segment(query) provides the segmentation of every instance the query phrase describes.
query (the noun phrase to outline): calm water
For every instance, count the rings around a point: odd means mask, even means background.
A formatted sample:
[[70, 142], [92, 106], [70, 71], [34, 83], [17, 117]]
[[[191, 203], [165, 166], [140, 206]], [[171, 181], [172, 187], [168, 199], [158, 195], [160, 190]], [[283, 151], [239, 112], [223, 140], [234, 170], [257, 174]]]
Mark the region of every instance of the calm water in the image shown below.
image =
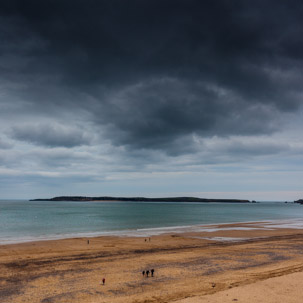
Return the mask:
[[296, 204], [275, 203], [271, 202], [252, 204], [197, 203], [148, 203], [126, 202], [45, 202], [11, 201], [1, 200], [0, 205], [0, 244], [29, 241], [33, 240], [63, 238], [81, 236], [90, 236], [106, 234], [134, 235], [143, 236], [159, 233], [182, 226], [205, 225], [203, 224], [272, 220], [286, 220], [303, 219], [303, 206]]

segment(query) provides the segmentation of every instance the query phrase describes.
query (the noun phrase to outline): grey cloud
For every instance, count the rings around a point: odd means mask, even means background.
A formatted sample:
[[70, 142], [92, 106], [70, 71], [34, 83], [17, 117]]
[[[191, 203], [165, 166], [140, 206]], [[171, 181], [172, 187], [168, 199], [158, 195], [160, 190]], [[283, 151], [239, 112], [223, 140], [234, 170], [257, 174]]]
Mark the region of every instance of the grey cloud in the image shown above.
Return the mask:
[[261, 137], [234, 137], [232, 138], [224, 139], [214, 138], [204, 141], [205, 150], [212, 154], [221, 153], [219, 154], [227, 155], [236, 159], [247, 157], [265, 156], [269, 155], [271, 156], [282, 153], [286, 152], [290, 154], [294, 154], [296, 149], [285, 142], [277, 142], [267, 137], [259, 138]]
[[14, 145], [5, 141], [1, 138], [0, 139], [0, 149], [11, 149], [13, 146]]
[[70, 149], [60, 148], [55, 148], [51, 150], [39, 149], [34, 151], [29, 154], [28, 156], [33, 158], [34, 159], [40, 159], [43, 163], [47, 163], [51, 166], [54, 166], [54, 162], [60, 165], [63, 163], [73, 162], [71, 163], [80, 162], [88, 158], [87, 153], [75, 152], [71, 151]]
[[[301, 105], [303, 55], [303, 22], [302, 18], [303, 8], [301, 1], [287, 2], [280, 0], [246, 2], [242, 1], [157, 1], [72, 1], [26, 1], [11, 0], [0, 4], [0, 23], [6, 30], [1, 33], [1, 44], [0, 77], [7, 81], [4, 88], [8, 96], [15, 96], [30, 103], [23, 114], [42, 113], [56, 121], [56, 111], [72, 114], [85, 113], [101, 133], [116, 146], [126, 146], [129, 151], [140, 149], [164, 150], [171, 155], [194, 153], [197, 147], [193, 139], [194, 134], [202, 137], [269, 134], [281, 129], [281, 116], [297, 111]], [[39, 130], [35, 128], [24, 129], [14, 128], [14, 138], [48, 146], [65, 146], [70, 147], [89, 143], [89, 139], [71, 131]]]
[[88, 134], [81, 130], [76, 128], [66, 127], [59, 125], [53, 124], [49, 125], [43, 124], [34, 124], [30, 125], [26, 125], [13, 127], [10, 132], [12, 137], [18, 140], [24, 141], [40, 145], [51, 147], [65, 147], [69, 148], [84, 145], [90, 144], [91, 138]]
[[[226, 149], [226, 151], [235, 156], [239, 155], [250, 156], [255, 156], [272, 155], [281, 153], [290, 150], [289, 146], [287, 144], [269, 143], [256, 143], [252, 142], [248, 143], [244, 143], [236, 140], [235, 142], [230, 142], [229, 146]], [[224, 148], [223, 151], [224, 153]]]
[[270, 133], [278, 129], [279, 116], [280, 112], [272, 105], [259, 102], [253, 104], [244, 100], [233, 92], [216, 86], [211, 83], [181, 81], [177, 79], [169, 79], [165, 78], [139, 83], [107, 96], [101, 106], [96, 105], [94, 120], [96, 124], [108, 124], [107, 134], [110, 135], [113, 143], [139, 148], [149, 148], [171, 150], [178, 145], [180, 153], [191, 150], [192, 135], [196, 135], [209, 137], [217, 134], [221, 136], [238, 135], [249, 135]]

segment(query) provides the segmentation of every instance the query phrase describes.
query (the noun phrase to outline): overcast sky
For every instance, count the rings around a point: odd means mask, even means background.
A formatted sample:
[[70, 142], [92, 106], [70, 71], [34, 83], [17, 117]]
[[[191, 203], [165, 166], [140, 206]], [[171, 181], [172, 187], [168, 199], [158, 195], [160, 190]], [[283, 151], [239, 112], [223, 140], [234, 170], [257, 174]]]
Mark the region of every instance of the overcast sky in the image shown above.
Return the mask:
[[303, 2], [299, 0], [214, 1], [174, 0], [94, 0], [79, 1], [57, 0], [0, 1], [0, 198], [45, 198], [60, 195], [98, 195], [159, 197], [180, 195], [215, 198], [243, 198], [259, 200], [290, 200], [303, 198], [303, 107]]

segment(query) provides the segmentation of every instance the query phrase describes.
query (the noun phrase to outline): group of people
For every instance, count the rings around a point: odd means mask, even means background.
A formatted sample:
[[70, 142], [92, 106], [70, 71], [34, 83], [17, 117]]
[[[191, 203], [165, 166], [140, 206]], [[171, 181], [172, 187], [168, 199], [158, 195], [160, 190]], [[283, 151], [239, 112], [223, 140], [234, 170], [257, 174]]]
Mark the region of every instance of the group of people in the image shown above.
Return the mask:
[[150, 270], [142, 271], [143, 278], [144, 276], [148, 277], [151, 272], [151, 276], [153, 277], [154, 275], [154, 269], [152, 269], [149, 271]]
[[[143, 270], [142, 272], [143, 278], [144, 276], [149, 277], [149, 275], [150, 273], [152, 278], [154, 275], [154, 269], [150, 269], [152, 270], [145, 270], [147, 271]], [[102, 284], [105, 285], [105, 278], [102, 279]]]

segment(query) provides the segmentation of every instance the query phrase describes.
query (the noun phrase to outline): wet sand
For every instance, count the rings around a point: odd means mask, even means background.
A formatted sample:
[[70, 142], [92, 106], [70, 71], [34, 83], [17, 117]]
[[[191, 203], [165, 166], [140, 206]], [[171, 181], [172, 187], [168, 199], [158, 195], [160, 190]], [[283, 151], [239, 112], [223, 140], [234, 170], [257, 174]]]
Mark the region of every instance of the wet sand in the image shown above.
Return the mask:
[[[301, 292], [303, 273], [303, 229], [276, 228], [257, 223], [215, 225], [213, 232], [198, 232], [172, 233], [152, 237], [151, 240], [140, 237], [104, 237], [90, 238], [88, 243], [86, 238], [46, 241], [0, 246], [0, 302], [7, 303], [32, 302], [47, 303], [78, 302], [76, 303], [121, 302], [164, 302], [190, 303], [203, 302], [302, 302]], [[155, 269], [154, 277], [143, 277], [141, 271]], [[106, 280], [105, 285], [101, 285], [103, 276]]]

